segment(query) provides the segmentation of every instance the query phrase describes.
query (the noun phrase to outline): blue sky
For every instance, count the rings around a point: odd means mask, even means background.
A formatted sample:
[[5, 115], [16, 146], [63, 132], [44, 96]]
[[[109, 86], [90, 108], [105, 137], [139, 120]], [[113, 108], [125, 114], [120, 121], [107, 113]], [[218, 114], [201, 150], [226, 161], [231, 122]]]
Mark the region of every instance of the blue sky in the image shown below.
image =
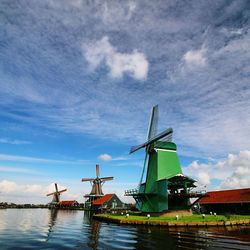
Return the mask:
[[85, 1], [78, 0], [66, 1], [30, 1], [0, 0], [0, 185], [0, 200], [23, 202], [49, 202], [44, 194], [52, 190], [54, 181], [69, 189], [62, 198], [83, 200], [82, 196], [90, 190], [89, 184], [80, 182], [81, 177], [94, 177], [96, 163], [101, 164], [101, 174], [105, 176], [114, 175], [114, 181], [105, 183], [104, 192], [115, 192], [122, 196], [124, 189], [136, 187], [140, 177], [144, 152], [139, 152], [132, 155], [128, 154], [130, 147], [145, 141], [151, 106], [158, 104], [160, 113], [159, 131], [171, 126], [174, 131], [173, 141], [177, 144], [181, 163], [184, 173], [197, 179], [200, 188], [206, 186], [207, 190], [249, 187], [250, 179], [250, 87], [249, 79], [250, 73], [250, 1]]

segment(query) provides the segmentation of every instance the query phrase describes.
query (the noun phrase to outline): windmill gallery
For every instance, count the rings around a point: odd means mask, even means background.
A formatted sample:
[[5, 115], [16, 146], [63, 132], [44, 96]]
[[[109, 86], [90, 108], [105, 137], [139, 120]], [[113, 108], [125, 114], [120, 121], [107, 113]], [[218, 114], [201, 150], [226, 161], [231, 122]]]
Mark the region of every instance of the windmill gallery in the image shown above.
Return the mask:
[[[158, 106], [153, 106], [148, 129], [147, 141], [141, 145], [130, 148], [130, 154], [145, 147], [145, 156], [142, 173], [139, 183], [137, 188], [125, 191], [125, 196], [132, 196], [136, 202], [136, 209], [143, 213], [149, 213], [157, 215], [170, 214], [174, 211], [179, 211], [179, 214], [191, 214], [191, 207], [200, 199], [207, 195], [203, 192], [192, 192], [192, 189], [196, 187], [195, 182], [192, 178], [183, 175], [177, 153], [177, 147], [172, 141], [173, 130], [170, 127], [157, 135], [158, 115]], [[100, 177], [100, 168], [98, 164], [96, 166], [96, 178], [82, 178], [81, 182], [90, 182], [92, 187], [90, 193], [84, 195], [85, 200], [84, 209], [90, 210], [111, 209], [126, 208], [125, 206], [115, 194], [103, 194], [102, 187], [105, 182], [113, 180], [113, 177]], [[68, 204], [68, 206], [74, 206], [78, 204], [76, 201], [60, 201], [60, 195], [67, 189], [59, 190], [55, 183], [55, 191], [46, 195], [49, 196], [54, 195], [50, 207], [62, 207]], [[196, 198], [195, 202], [191, 203], [189, 198]]]

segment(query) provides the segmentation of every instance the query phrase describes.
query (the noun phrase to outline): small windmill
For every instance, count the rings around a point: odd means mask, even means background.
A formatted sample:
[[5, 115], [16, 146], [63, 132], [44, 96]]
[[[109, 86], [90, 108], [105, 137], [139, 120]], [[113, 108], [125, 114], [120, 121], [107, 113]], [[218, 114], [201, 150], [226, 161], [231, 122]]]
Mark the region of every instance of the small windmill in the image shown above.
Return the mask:
[[84, 196], [84, 197], [89, 199], [88, 200], [86, 203], [90, 203], [91, 204], [93, 200], [94, 200], [103, 196], [104, 195], [102, 189], [102, 185], [107, 181], [113, 180], [113, 177], [99, 177], [100, 175], [100, 168], [98, 164], [96, 164], [96, 178], [82, 178], [82, 182], [86, 182], [88, 181], [91, 183], [92, 187], [90, 194]]
[[60, 201], [60, 197], [61, 193], [65, 192], [66, 191], [68, 190], [66, 189], [64, 189], [59, 191], [58, 188], [57, 183], [55, 183], [55, 192], [53, 192], [46, 195], [49, 196], [53, 195], [52, 203], [59, 203]]
[[[185, 210], [190, 208], [189, 198], [202, 196], [201, 194], [193, 193], [189, 191], [196, 186], [194, 184], [195, 180], [183, 175], [176, 150], [178, 149], [172, 141], [171, 143], [173, 131], [171, 127], [158, 134], [157, 135], [158, 113], [158, 106], [154, 106], [152, 109], [146, 142], [137, 146], [131, 148], [130, 153], [132, 153], [144, 147], [146, 151], [142, 175], [139, 184], [138, 189], [129, 190], [125, 191], [125, 195], [132, 196], [136, 201], [136, 205], [139, 210], [143, 212], [164, 212], [168, 210]], [[144, 173], [146, 169], [147, 165], [147, 170], [146, 179], [144, 183], [143, 182]]]

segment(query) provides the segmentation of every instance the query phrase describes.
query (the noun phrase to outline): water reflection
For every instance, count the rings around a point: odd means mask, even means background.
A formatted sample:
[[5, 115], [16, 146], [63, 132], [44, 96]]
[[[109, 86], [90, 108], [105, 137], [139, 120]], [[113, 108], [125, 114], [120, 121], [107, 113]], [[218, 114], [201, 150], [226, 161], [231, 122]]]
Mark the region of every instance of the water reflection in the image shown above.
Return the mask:
[[50, 216], [49, 214], [50, 217], [48, 225], [48, 232], [46, 241], [49, 241], [50, 236], [53, 231], [53, 228], [56, 223], [57, 216], [58, 212], [58, 209], [50, 209], [49, 212]]
[[62, 210], [30, 209], [8, 209], [4, 211], [0, 211], [0, 249], [26, 249], [30, 248], [35, 249], [81, 249], [98, 250], [107, 249], [111, 250], [116, 249], [141, 249], [145, 250], [150, 249], [230, 249], [250, 249], [250, 240], [249, 236], [250, 230], [250, 226], [246, 227], [232, 227], [222, 228], [216, 227], [207, 229], [187, 228], [168, 228], [135, 226], [123, 226], [114, 224], [102, 223], [91, 219], [91, 214], [82, 211]]
[[250, 249], [250, 240], [249, 236], [250, 228], [249, 226], [247, 227], [235, 227], [230, 229], [222, 227], [213, 227], [208, 229], [188, 228], [162, 228], [154, 227], [148, 228], [138, 227], [138, 243], [135, 249], [167, 249], [188, 249]]
[[87, 244], [90, 248], [94, 250], [98, 249], [99, 235], [100, 233], [101, 223], [97, 221], [92, 221], [91, 225], [90, 223], [90, 229], [91, 227], [90, 233], [88, 237], [88, 241]]

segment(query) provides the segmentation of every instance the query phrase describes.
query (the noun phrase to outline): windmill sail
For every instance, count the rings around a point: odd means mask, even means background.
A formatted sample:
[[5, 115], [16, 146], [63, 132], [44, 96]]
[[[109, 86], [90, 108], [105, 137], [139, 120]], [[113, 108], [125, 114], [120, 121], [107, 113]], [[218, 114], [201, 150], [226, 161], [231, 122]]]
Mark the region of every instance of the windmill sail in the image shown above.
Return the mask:
[[130, 154], [136, 151], [153, 143], [163, 138], [166, 138], [168, 135], [170, 139], [173, 132], [172, 128], [169, 128], [167, 129], [150, 139], [146, 142], [138, 146], [131, 147]]
[[164, 141], [171, 141], [173, 132], [172, 128], [169, 128], [165, 130], [157, 135], [158, 117], [158, 105], [157, 105], [152, 108], [149, 124], [147, 137], [147, 141], [145, 143], [135, 146], [131, 147], [130, 152], [130, 154], [142, 148], [146, 147], [155, 142], [159, 140]]
[[149, 125], [148, 129], [147, 140], [149, 140], [154, 137], [157, 133], [158, 121], [158, 105], [157, 105], [153, 107], [151, 113]]
[[98, 197], [103, 196], [102, 185], [103, 185], [105, 181], [113, 180], [113, 177], [110, 176], [106, 177], [100, 177], [100, 168], [98, 164], [96, 164], [96, 178], [82, 178], [82, 182], [90, 181], [89, 182], [91, 183], [92, 187], [90, 194], [83, 196], [86, 197]]
[[50, 196], [54, 194], [56, 192], [52, 192], [52, 193], [47, 194], [47, 196]]
[[94, 181], [96, 179], [94, 178], [82, 178], [81, 180], [82, 182], [89, 181]]
[[97, 179], [100, 175], [100, 169], [98, 164], [96, 164], [96, 173]]
[[166, 142], [171, 142], [172, 140], [173, 133], [171, 133], [167, 135], [159, 140], [159, 141]]
[[53, 192], [46, 195], [48, 196], [53, 195], [52, 203], [53, 202], [54, 202], [58, 203], [60, 200], [60, 194], [68, 190], [66, 189], [58, 190], [58, 186], [56, 182], [55, 184], [55, 192]]
[[67, 191], [67, 189], [63, 189], [63, 190], [57, 192], [61, 194], [63, 192]]
[[101, 177], [100, 180], [104, 181], [113, 180], [115, 178], [113, 177]]

